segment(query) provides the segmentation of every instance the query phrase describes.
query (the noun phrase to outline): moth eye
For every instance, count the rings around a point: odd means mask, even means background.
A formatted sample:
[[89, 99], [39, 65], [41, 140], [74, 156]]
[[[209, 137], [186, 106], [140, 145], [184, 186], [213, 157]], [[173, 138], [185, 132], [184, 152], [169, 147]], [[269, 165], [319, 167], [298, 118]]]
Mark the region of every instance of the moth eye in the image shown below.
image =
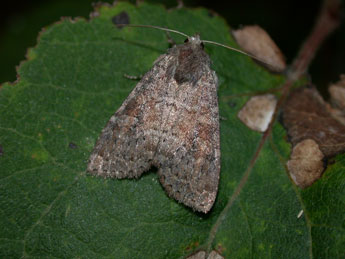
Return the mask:
[[202, 41], [201, 44], [200, 44], [202, 48], [203, 50], [204, 48], [204, 43]]
[[190, 41], [189, 40], [187, 37], [184, 42], [186, 43]]

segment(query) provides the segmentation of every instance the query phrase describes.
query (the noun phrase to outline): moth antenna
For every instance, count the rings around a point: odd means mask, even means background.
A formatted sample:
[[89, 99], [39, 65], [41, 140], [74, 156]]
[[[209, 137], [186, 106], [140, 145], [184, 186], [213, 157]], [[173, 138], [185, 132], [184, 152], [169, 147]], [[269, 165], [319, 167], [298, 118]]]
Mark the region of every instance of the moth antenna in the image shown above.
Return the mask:
[[188, 35], [183, 33], [176, 30], [166, 28], [158, 26], [148, 25], [143, 25], [127, 24], [117, 24], [117, 26], [124, 26], [135, 27], [139, 27], [152, 28], [161, 30], [169, 32], [171, 32], [182, 35], [183, 36], [189, 38], [189, 36]]
[[232, 50], [245, 55], [254, 59], [262, 63], [272, 67], [276, 67], [276, 66], [267, 62], [262, 59], [257, 57], [257, 56], [252, 55], [246, 52], [230, 46], [215, 42], [206, 40], [202, 40], [203, 43], [207, 43], [216, 45]]
[[[254, 55], [252, 55], [246, 52], [229, 46], [224, 44], [219, 43], [212, 41], [206, 40], [202, 40], [203, 43], [207, 43], [220, 46], [237, 52], [243, 54], [271, 67], [275, 68], [276, 66], [267, 62], [260, 58]], [[186, 34], [179, 31], [163, 27], [151, 25], [147, 25], [129, 24], [117, 24], [117, 26], [139, 27], [150, 28], [152, 28], [169, 32], [173, 32], [174, 33], [179, 34], [187, 38], [191, 37]]]

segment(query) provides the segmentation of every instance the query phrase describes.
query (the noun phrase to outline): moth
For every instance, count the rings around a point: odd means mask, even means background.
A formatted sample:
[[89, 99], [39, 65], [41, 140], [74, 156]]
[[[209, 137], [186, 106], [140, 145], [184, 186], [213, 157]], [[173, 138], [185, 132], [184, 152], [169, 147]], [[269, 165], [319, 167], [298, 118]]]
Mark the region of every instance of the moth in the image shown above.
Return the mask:
[[197, 211], [205, 213], [209, 212], [216, 199], [220, 174], [220, 142], [218, 100], [217, 94], [218, 82], [216, 74], [211, 68], [211, 60], [204, 50], [203, 42], [214, 43], [209, 41], [202, 41], [198, 35], [191, 36], [169, 29], [154, 26], [132, 25], [138, 27], [152, 27], [181, 34], [187, 38], [184, 44], [176, 45], [169, 49], [156, 60], [152, 68], [142, 78], [121, 106], [110, 119], [101, 134], [89, 158], [88, 171], [92, 174], [108, 178], [138, 178], [152, 167], [157, 167], [160, 182], [169, 196], [189, 207]]

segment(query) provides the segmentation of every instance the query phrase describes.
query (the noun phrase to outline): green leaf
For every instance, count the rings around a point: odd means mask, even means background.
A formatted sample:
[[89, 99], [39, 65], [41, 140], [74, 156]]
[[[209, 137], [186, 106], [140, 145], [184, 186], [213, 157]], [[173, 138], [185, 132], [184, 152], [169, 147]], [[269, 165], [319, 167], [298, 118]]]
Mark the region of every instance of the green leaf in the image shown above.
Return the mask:
[[[152, 24], [179, 30], [188, 34], [201, 33], [202, 38], [236, 46], [223, 19], [212, 15], [205, 9], [178, 9], [167, 11], [163, 6], [144, 4], [137, 6], [122, 2], [113, 7], [103, 6], [96, 10], [100, 15], [88, 21], [66, 19], [47, 28], [40, 36], [38, 45], [29, 51], [27, 60], [19, 69], [20, 80], [16, 83], [3, 85], [0, 92], [0, 198], [1, 217], [0, 230], [0, 257], [69, 257], [156, 258], [175, 258], [188, 255], [198, 250], [215, 249], [227, 258], [340, 258], [343, 254], [345, 243], [344, 223], [345, 201], [345, 155], [340, 155], [315, 184], [302, 191], [290, 181], [285, 166], [290, 150], [285, 131], [279, 123], [274, 126], [273, 133], [259, 153], [255, 164], [250, 165], [263, 135], [250, 130], [237, 119], [237, 114], [250, 95], [281, 86], [285, 77], [270, 74], [247, 57], [220, 47], [207, 45], [206, 50], [211, 58], [220, 83], [219, 88], [220, 115], [226, 119], [221, 121], [222, 168], [218, 197], [213, 209], [206, 215], [197, 213], [167, 197], [154, 172], [149, 172], [137, 180], [117, 180], [92, 177], [85, 172], [87, 160], [95, 142], [106, 123], [137, 83], [126, 79], [123, 74], [140, 75], [149, 70], [155, 59], [169, 47], [165, 32], [144, 28], [115, 29], [110, 18], [123, 11], [128, 13], [132, 24]], [[178, 42], [185, 40], [177, 35], [170, 35]], [[304, 213], [301, 218], [296, 217], [302, 209]]]

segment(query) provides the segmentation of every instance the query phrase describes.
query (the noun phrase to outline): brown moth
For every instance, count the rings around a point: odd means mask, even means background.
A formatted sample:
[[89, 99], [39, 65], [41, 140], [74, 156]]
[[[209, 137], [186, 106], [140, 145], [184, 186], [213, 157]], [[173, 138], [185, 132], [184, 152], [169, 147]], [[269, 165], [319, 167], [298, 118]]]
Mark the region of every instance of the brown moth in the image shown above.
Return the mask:
[[211, 62], [209, 57], [203, 49], [203, 42], [214, 43], [209, 41], [201, 41], [199, 35], [190, 37], [182, 33], [168, 29], [154, 26], [136, 26], [140, 27], [151, 27], [179, 33], [188, 37], [184, 44], [175, 46], [170, 49], [156, 60], [150, 71], [145, 74], [121, 106], [110, 119], [100, 136], [89, 159], [88, 170], [93, 175], [120, 179], [127, 178], [138, 178], [153, 166], [157, 168], [160, 181], [169, 196], [197, 211], [208, 213], [216, 200], [220, 170], [220, 144], [218, 100], [217, 94], [218, 80], [214, 71], [210, 68]]

